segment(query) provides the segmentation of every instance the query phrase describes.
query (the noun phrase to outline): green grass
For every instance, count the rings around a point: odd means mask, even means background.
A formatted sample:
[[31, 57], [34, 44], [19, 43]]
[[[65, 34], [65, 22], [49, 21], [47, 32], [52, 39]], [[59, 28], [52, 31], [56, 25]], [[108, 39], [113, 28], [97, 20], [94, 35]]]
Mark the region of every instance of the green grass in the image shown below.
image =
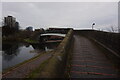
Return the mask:
[[38, 41], [29, 39], [24, 39], [25, 42], [30, 43], [40, 43]]
[[47, 65], [45, 64], [48, 64], [50, 58], [46, 60], [40, 64], [38, 68], [34, 70], [29, 74], [25, 77], [27, 78], [39, 78], [40, 76], [40, 74], [45, 66]]

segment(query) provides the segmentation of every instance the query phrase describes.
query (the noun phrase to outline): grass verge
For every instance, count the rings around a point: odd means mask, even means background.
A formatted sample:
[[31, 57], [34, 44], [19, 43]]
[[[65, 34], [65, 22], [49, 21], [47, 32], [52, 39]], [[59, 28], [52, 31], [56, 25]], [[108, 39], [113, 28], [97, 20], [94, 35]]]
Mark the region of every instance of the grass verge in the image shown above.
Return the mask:
[[41, 63], [38, 68], [34, 70], [29, 74], [25, 77], [28, 78], [30, 78], [32, 80], [32, 78], [39, 78], [40, 76], [40, 74], [42, 70], [46, 65], [47, 63], [48, 65], [48, 63], [50, 59], [50, 58], [46, 60]]
[[38, 41], [29, 39], [24, 39], [24, 42], [31, 43], [40, 43]]

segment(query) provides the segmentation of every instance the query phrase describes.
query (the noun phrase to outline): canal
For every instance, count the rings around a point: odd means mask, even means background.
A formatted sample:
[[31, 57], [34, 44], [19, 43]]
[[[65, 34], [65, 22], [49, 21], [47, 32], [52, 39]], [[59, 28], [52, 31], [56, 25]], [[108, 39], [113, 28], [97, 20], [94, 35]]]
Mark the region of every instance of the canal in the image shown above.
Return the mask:
[[12, 43], [8, 42], [10, 43], [2, 43], [2, 64], [3, 72], [6, 68], [7, 69], [16, 65], [22, 62], [38, 55], [38, 54], [42, 54], [42, 52], [49, 51], [54, 49], [60, 44], [58, 43], [48, 43], [44, 45], [40, 45], [38, 44], [34, 45], [23, 43]]

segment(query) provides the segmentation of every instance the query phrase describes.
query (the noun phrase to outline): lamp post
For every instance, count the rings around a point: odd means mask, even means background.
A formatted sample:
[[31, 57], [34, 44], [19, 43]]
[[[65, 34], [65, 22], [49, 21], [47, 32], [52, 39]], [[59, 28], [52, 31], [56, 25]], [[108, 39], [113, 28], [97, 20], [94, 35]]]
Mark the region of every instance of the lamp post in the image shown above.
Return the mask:
[[95, 24], [94, 22], [92, 25], [92, 30], [93, 28], [93, 27]]

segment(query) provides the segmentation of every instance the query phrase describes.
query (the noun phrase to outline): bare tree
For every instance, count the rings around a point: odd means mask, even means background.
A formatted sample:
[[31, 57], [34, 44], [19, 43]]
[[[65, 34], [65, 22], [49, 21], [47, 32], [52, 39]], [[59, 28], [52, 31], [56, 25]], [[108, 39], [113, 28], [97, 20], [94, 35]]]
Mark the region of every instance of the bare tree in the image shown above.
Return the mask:
[[115, 31], [113, 26], [111, 26], [111, 31], [114, 32]]

